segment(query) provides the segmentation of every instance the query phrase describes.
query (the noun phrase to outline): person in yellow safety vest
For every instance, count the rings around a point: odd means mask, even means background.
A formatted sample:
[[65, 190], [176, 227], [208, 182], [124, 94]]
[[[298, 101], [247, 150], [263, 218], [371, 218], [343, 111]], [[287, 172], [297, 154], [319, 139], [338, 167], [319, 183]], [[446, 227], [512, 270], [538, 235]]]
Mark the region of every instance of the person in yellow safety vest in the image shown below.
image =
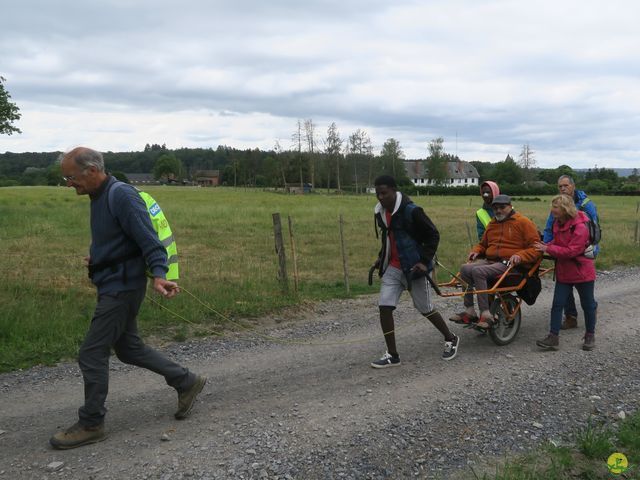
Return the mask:
[[495, 197], [500, 194], [498, 185], [492, 181], [486, 181], [481, 184], [480, 190], [483, 200], [483, 204], [481, 208], [477, 210], [476, 215], [478, 240], [481, 240], [486, 228], [486, 227], [494, 216], [494, 212], [491, 205], [494, 198]]
[[139, 191], [138, 193], [145, 203], [154, 229], [157, 233], [160, 241], [167, 251], [168, 263], [168, 271], [166, 275], [166, 280], [175, 281], [179, 279], [179, 269], [177, 247], [172, 231], [164, 214], [157, 202], [147, 192]]

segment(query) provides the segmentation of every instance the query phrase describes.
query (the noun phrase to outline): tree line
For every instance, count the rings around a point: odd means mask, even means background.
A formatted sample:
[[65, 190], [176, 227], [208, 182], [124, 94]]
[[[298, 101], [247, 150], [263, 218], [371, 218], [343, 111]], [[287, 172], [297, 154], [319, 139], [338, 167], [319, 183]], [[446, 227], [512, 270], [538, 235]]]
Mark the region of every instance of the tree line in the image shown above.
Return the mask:
[[[372, 185], [374, 177], [381, 174], [392, 174], [408, 192], [422, 191], [434, 194], [476, 194], [477, 187], [445, 187], [447, 161], [461, 161], [458, 157], [444, 151], [442, 138], [433, 139], [427, 146], [427, 155], [423, 162], [426, 177], [433, 180], [434, 185], [427, 187], [413, 187], [404, 165], [405, 156], [399, 142], [393, 138], [387, 139], [379, 152], [375, 152], [370, 138], [364, 130], [358, 129], [345, 139], [341, 138], [334, 122], [329, 126], [326, 136], [318, 141], [313, 131], [315, 126], [311, 120], [299, 121], [291, 143], [286, 149], [277, 141], [272, 150], [238, 149], [232, 147], [168, 149], [164, 144], [147, 144], [142, 151], [126, 152], [104, 152], [105, 164], [110, 172], [126, 180], [126, 173], [148, 173], [161, 180], [190, 181], [200, 170], [219, 170], [222, 185], [267, 188], [280, 188], [290, 185], [311, 185], [315, 188], [360, 193]], [[612, 169], [596, 168], [585, 171], [576, 171], [566, 164], [553, 169], [536, 168], [534, 154], [529, 145], [525, 145], [518, 161], [508, 155], [504, 161], [495, 163], [474, 161], [469, 162], [478, 170], [480, 181], [493, 180], [513, 194], [554, 193], [557, 179], [562, 174], [572, 175], [579, 187], [593, 194], [636, 192], [640, 189], [640, 175], [636, 168], [630, 177], [622, 178]], [[0, 186], [25, 185], [61, 185], [62, 181], [57, 160], [61, 152], [23, 153], [0, 153]]]
[[[136, 173], [153, 173], [157, 179], [192, 180], [198, 171], [219, 169], [222, 185], [257, 187], [282, 187], [293, 184], [302, 185], [307, 184], [331, 190], [361, 192], [372, 183], [375, 176], [386, 173], [396, 176], [401, 185], [410, 183], [404, 168], [405, 155], [396, 139], [391, 138], [386, 141], [379, 152], [375, 152], [371, 139], [366, 131], [358, 129], [346, 137], [342, 137], [335, 123], [331, 124], [322, 136], [313, 120], [299, 120], [288, 146], [277, 140], [271, 150], [241, 149], [222, 145], [215, 148], [189, 148], [169, 149], [163, 144], [147, 144], [142, 151], [128, 152], [104, 152], [105, 164], [110, 172], [119, 174]], [[7, 152], [0, 155], [0, 185], [56, 185], [60, 183], [57, 161], [60, 152], [28, 153], [17, 153]]]

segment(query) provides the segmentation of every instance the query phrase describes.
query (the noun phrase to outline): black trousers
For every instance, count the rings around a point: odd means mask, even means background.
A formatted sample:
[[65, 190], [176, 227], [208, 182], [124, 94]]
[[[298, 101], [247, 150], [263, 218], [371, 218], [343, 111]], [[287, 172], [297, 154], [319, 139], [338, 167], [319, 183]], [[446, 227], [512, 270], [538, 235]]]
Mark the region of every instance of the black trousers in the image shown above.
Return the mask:
[[144, 344], [138, 333], [136, 318], [146, 290], [146, 286], [140, 289], [100, 295], [89, 330], [80, 349], [78, 362], [83, 375], [84, 383], [85, 403], [79, 410], [79, 418], [81, 425], [94, 426], [103, 423], [106, 412], [105, 403], [108, 391], [109, 369], [109, 359], [112, 347], [120, 360], [125, 363], [142, 367], [164, 376], [167, 384], [179, 391], [189, 388], [195, 380], [195, 375], [185, 368], [172, 361]]

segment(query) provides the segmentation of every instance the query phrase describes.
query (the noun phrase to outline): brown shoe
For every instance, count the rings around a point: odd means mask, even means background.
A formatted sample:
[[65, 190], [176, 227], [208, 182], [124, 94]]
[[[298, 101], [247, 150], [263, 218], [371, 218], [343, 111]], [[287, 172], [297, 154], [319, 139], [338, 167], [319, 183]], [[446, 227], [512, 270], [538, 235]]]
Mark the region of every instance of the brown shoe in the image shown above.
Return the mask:
[[206, 382], [206, 377], [196, 376], [196, 380], [192, 386], [184, 391], [178, 393], [178, 409], [174, 415], [176, 419], [184, 419], [188, 417], [195, 402], [196, 397], [202, 390]]
[[83, 426], [78, 422], [67, 429], [59, 432], [52, 436], [49, 441], [52, 447], [56, 449], [70, 449], [93, 443], [99, 442], [106, 439], [104, 428], [104, 423], [96, 426]]
[[561, 330], [565, 330], [570, 329], [577, 328], [577, 317], [573, 315], [565, 315], [565, 316], [561, 325]]
[[547, 350], [556, 350], [559, 345], [559, 336], [552, 333], [550, 333], [544, 338], [536, 341], [536, 345], [541, 348]]
[[464, 311], [453, 315], [448, 319], [455, 323], [468, 325], [467, 324], [475, 323], [478, 321], [478, 317], [474, 315], [470, 315], [468, 312]]
[[496, 322], [494, 316], [488, 311], [481, 313], [479, 321], [476, 323], [476, 327], [483, 330], [487, 330], [491, 328]]
[[591, 333], [586, 333], [583, 339], [583, 342], [582, 349], [586, 351], [590, 351], [594, 349], [595, 347], [595, 335]]

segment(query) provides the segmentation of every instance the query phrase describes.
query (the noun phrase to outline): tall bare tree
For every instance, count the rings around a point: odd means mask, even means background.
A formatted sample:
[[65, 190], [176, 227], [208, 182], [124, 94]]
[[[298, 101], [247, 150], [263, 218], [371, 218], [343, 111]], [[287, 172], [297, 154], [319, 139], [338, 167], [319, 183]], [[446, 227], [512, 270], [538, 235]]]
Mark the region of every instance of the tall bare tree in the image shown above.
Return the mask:
[[315, 160], [316, 155], [315, 154], [317, 149], [316, 146], [316, 135], [315, 131], [316, 127], [312, 119], [308, 119], [304, 121], [304, 126], [305, 138], [307, 149], [309, 156], [309, 168], [310, 182], [312, 186], [315, 186]]
[[535, 151], [530, 147], [529, 142], [523, 145], [521, 152], [519, 156], [519, 160], [518, 164], [523, 170], [524, 176], [527, 181], [531, 181], [534, 177], [533, 173], [533, 169], [536, 165], [535, 155]]
[[365, 157], [368, 161], [369, 171], [369, 186], [371, 182], [372, 158], [373, 158], [371, 140], [366, 131], [358, 129], [349, 136], [348, 142], [345, 147], [345, 153], [353, 159], [355, 190], [357, 194], [359, 191], [358, 168], [358, 162], [362, 162]]
[[275, 140], [274, 151], [278, 164], [280, 168], [280, 172], [282, 177], [283, 187], [286, 191], [286, 171], [288, 167], [287, 162], [286, 156], [283, 151], [283, 149], [279, 141], [280, 140]]
[[327, 131], [327, 136], [325, 139], [325, 150], [329, 164], [333, 161], [335, 161], [336, 171], [336, 184], [338, 191], [341, 191], [340, 161], [343, 140], [341, 139], [335, 122], [332, 122]]
[[304, 137], [303, 130], [303, 123], [301, 120], [297, 120], [296, 130], [292, 136], [293, 146], [297, 153], [297, 160], [299, 172], [299, 176], [301, 192], [304, 193], [303, 168], [302, 145]]

